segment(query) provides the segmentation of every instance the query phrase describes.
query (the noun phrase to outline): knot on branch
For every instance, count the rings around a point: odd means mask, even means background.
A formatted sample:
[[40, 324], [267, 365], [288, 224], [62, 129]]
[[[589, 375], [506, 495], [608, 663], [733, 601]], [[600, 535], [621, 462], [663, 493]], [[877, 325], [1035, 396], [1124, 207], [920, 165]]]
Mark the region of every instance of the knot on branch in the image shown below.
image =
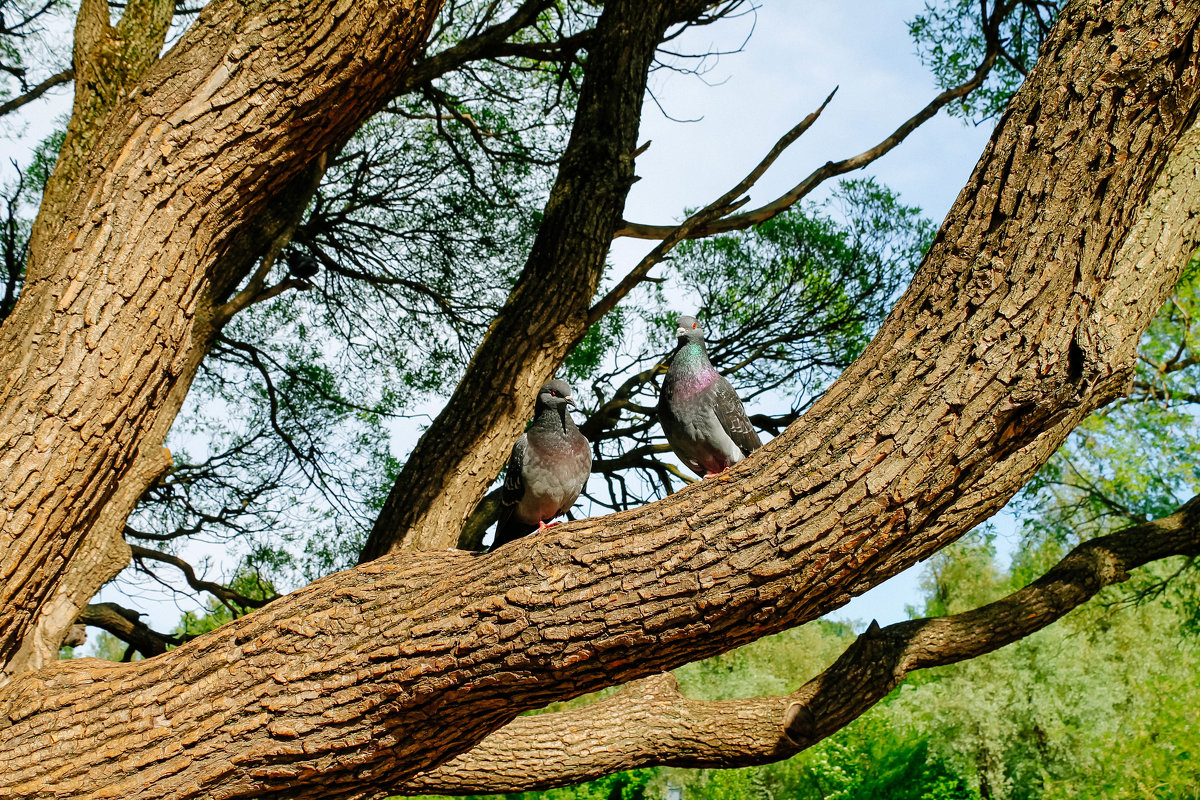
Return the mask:
[[793, 701], [786, 709], [783, 722], [783, 732], [785, 737], [798, 748], [804, 749], [817, 741], [819, 737], [817, 730], [815, 714], [805, 701]]

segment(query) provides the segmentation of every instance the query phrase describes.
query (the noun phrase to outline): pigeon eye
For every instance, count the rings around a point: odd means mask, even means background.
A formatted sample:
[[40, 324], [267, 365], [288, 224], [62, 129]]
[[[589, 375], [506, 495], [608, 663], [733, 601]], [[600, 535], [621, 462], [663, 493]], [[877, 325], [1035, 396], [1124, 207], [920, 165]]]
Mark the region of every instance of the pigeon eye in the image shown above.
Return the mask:
[[698, 327], [698, 323], [693, 323], [692, 328], [694, 329]]

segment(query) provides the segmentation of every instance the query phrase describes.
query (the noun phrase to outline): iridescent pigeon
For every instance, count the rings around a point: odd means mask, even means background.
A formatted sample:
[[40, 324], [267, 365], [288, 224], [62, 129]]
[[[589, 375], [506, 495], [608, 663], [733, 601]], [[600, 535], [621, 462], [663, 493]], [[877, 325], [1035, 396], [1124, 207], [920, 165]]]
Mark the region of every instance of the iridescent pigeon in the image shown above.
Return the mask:
[[699, 476], [706, 478], [722, 472], [761, 446], [761, 441], [733, 388], [713, 367], [705, 350], [702, 330], [694, 316], [681, 316], [677, 323], [678, 345], [671, 357], [669, 367], [662, 384], [658, 405], [660, 423], [674, 453]]
[[590, 474], [592, 455], [589, 443], [576, 426], [567, 408], [575, 406], [569, 385], [561, 380], [551, 380], [542, 386], [537, 397], [533, 422], [513, 447], [502, 492], [502, 506], [492, 549], [547, 526], [546, 522], [566, 513], [575, 502]]

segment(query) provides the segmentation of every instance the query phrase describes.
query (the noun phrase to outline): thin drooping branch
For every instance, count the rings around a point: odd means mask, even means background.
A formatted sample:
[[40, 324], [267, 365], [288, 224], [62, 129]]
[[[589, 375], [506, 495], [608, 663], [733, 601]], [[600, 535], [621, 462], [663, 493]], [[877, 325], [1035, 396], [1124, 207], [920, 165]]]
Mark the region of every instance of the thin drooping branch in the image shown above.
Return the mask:
[[[973, 74], [967, 81], [945, 90], [876, 145], [856, 155], [837, 161], [828, 161], [811, 173], [798, 184], [776, 199], [754, 210], [727, 216], [690, 228], [687, 238], [700, 238], [745, 229], [766, 221], [786, 211], [827, 180], [864, 167], [886, 154], [903, 142], [905, 138], [944, 107], [966, 96], [981, 86], [994, 65], [999, 52], [998, 28], [1005, 12], [1005, 2], [997, 2], [983, 31], [988, 45], [983, 58]], [[676, 234], [677, 226], [645, 224], [623, 221], [615, 236], [648, 239], [664, 239]]]
[[199, 577], [190, 563], [174, 555], [135, 544], [130, 544], [132, 556], [137, 561], [150, 560], [171, 565], [181, 572], [189, 586], [198, 592], [205, 592], [210, 594], [223, 604], [236, 616], [246, 609], [263, 607], [270, 599], [259, 599], [246, 596], [229, 587]]
[[48, 78], [26, 92], [5, 102], [0, 105], [0, 117], [10, 113], [39, 98], [52, 88], [70, 81], [74, 79], [74, 69], [67, 69]]
[[911, 620], [881, 628], [875, 623], [831, 666], [790, 695], [712, 702], [692, 700], [681, 694], [672, 675], [664, 674], [634, 682], [612, 697], [568, 711], [517, 718], [471, 750], [404, 784], [397, 793], [410, 795], [521, 792], [570, 785], [619, 771], [649, 766], [724, 768], [764, 764], [788, 758], [836, 732], [887, 696], [910, 672], [975, 658], [1035, 633], [1089, 600], [1104, 587], [1127, 580], [1130, 570], [1170, 556], [1200, 556], [1200, 495], [1169, 516], [1080, 544], [1033, 584], [981, 608], [948, 617]]

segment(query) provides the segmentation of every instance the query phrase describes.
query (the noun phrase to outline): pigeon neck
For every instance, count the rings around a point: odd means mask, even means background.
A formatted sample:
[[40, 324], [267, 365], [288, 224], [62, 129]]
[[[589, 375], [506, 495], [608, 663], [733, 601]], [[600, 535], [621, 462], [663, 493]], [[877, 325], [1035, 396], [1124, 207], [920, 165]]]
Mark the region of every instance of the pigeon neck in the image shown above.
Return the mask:
[[713, 369], [702, 342], [692, 341], [681, 344], [674, 359], [680, 366], [694, 370]]
[[536, 408], [532, 427], [548, 432], [561, 430], [564, 434], [576, 427], [565, 403], [556, 408], [546, 405], [538, 404]]

